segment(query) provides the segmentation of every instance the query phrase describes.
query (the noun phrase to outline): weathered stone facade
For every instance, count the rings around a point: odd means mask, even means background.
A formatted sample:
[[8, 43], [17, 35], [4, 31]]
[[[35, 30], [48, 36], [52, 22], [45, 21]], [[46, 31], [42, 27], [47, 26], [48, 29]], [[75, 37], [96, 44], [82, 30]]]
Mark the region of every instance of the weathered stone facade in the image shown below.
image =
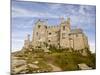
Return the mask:
[[[24, 47], [27, 48], [31, 43], [31, 46], [34, 48], [44, 48], [50, 46], [48, 45], [52, 45], [56, 47], [57, 48], [71, 48], [75, 50], [77, 50], [84, 49], [89, 47], [88, 44], [87, 36], [83, 33], [83, 30], [79, 28], [73, 29], [71, 29], [70, 18], [67, 18], [67, 20], [64, 20], [62, 17], [61, 23], [59, 25], [55, 26], [48, 26], [48, 24], [44, 21], [39, 20], [35, 23], [35, 27], [33, 28], [33, 32], [32, 41], [29, 40], [29, 34], [28, 37], [25, 41], [25, 43]], [[28, 43], [30, 42], [30, 44]]]

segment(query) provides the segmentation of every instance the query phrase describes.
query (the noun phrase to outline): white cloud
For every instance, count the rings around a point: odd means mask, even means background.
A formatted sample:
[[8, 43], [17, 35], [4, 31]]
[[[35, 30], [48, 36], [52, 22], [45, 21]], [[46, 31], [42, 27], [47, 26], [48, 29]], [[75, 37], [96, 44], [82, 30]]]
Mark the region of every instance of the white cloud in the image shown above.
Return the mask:
[[33, 11], [30, 10], [17, 7], [12, 7], [12, 15], [13, 19], [15, 17], [41, 17], [54, 18], [58, 18], [59, 16], [55, 14], [50, 13], [46, 11], [47, 12], [43, 11], [45, 12]]
[[32, 12], [26, 10], [21, 8], [16, 7], [12, 7], [12, 17], [22, 17], [27, 16], [32, 14]]
[[61, 8], [62, 4], [53, 4], [49, 3], [51, 4], [48, 3], [49, 8], [53, 10], [55, 10]]
[[17, 30], [18, 29], [27, 29], [25, 28], [29, 29], [33, 28], [32, 23], [33, 25], [33, 20], [31, 20], [17, 24], [14, 24]]

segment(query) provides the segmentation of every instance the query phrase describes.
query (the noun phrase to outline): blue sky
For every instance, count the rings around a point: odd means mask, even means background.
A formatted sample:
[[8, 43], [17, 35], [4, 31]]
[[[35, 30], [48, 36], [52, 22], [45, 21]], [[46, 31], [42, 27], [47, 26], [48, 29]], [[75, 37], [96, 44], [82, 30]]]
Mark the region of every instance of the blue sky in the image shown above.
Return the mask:
[[87, 5], [65, 4], [49, 3], [32, 2], [19, 1], [13, 0], [12, 1], [12, 8], [11, 6], [12, 14], [12, 51], [16, 51], [21, 49], [24, 43], [24, 40], [27, 34], [31, 34], [31, 38], [32, 37], [32, 33], [34, 25], [35, 22], [39, 19], [45, 20], [48, 19], [47, 23], [50, 25], [58, 25], [60, 22], [61, 21], [60, 18], [63, 17], [64, 17], [66, 21], [69, 16], [71, 19], [71, 27], [74, 28], [81, 28], [85, 31], [84, 32], [88, 37], [89, 42], [91, 51], [94, 52], [95, 52], [95, 28], [96, 24], [95, 26], [96, 18], [96, 8], [95, 6]]

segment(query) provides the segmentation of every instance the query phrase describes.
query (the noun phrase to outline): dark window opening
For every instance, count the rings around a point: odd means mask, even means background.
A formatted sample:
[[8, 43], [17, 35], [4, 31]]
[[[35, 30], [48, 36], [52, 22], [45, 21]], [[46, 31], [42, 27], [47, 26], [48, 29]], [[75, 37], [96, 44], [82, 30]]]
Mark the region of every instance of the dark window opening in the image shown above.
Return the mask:
[[40, 25], [38, 25], [38, 28], [40, 28]]
[[44, 27], [47, 29], [47, 26]]
[[51, 33], [48, 34], [51, 35]]
[[65, 26], [63, 26], [63, 30], [65, 30]]
[[60, 45], [60, 43], [57, 44]]
[[69, 38], [69, 40], [72, 40], [72, 38]]
[[70, 36], [71, 36], [71, 34], [67, 34]]
[[48, 42], [51, 42], [49, 39]]
[[57, 34], [59, 32], [54, 32]]

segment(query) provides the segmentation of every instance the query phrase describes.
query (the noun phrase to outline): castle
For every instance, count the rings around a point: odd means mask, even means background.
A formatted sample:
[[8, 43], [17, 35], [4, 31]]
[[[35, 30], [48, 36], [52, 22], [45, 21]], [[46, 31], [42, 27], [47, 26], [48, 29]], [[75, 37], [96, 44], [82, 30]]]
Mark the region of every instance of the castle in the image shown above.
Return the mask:
[[67, 18], [66, 20], [63, 18], [62, 17], [60, 24], [55, 26], [51, 26], [46, 23], [45, 21], [41, 21], [40, 19], [35, 23], [35, 27], [33, 29], [32, 41], [30, 41], [30, 36], [29, 34], [25, 40], [24, 44], [24, 48], [28, 48], [30, 44], [33, 48], [37, 49], [38, 48], [47, 48], [51, 45], [56, 47], [57, 48], [65, 48], [63, 49], [68, 48], [72, 48], [74, 50], [81, 50], [87, 48], [89, 48], [87, 36], [83, 33], [83, 30], [79, 28], [73, 29], [71, 29], [71, 27], [70, 18]]

